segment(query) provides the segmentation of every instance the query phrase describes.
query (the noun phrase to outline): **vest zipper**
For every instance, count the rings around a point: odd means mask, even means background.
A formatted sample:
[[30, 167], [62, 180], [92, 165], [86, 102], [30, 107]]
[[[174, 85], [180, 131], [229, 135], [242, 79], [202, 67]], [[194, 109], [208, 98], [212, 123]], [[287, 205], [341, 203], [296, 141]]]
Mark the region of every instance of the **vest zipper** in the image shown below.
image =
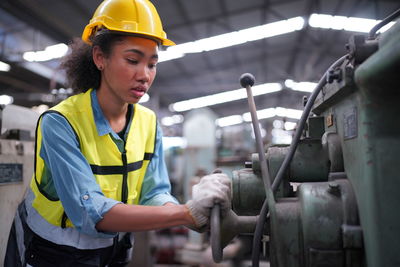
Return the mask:
[[127, 181], [128, 176], [127, 161], [126, 152], [125, 150], [122, 154], [123, 168], [123, 173], [122, 188], [121, 199], [123, 203], [127, 203], [128, 194], [128, 190]]

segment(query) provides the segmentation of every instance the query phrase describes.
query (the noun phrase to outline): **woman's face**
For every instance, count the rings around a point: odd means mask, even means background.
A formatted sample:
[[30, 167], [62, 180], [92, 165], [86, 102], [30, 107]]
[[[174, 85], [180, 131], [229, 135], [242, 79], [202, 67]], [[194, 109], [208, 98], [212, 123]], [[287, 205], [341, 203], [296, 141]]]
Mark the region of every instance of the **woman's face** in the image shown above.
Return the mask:
[[110, 55], [106, 57], [98, 48], [94, 50], [94, 60], [97, 66], [102, 66], [100, 90], [104, 90], [108, 91], [108, 95], [115, 98], [122, 103], [137, 103], [140, 99], [149, 89], [154, 80], [156, 73], [156, 65], [158, 61], [158, 46], [156, 42], [152, 40], [138, 37], [126, 36], [121, 41], [117, 41], [113, 46]]

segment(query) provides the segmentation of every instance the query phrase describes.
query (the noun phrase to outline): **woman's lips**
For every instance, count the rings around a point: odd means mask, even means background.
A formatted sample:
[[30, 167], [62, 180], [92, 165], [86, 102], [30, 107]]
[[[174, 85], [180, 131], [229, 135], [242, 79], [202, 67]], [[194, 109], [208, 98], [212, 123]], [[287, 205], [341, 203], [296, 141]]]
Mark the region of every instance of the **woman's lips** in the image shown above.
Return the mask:
[[136, 96], [134, 97], [140, 98], [145, 94], [146, 90], [139, 88], [133, 88], [132, 90], [131, 88], [131, 92]]

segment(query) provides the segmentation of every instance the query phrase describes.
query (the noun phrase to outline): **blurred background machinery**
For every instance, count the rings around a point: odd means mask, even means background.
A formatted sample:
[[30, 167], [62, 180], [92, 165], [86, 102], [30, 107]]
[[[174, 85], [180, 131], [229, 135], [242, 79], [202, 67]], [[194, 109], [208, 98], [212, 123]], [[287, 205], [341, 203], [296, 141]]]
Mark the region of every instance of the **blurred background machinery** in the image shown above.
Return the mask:
[[36, 122], [39, 116], [38, 113], [27, 108], [13, 105], [10, 105], [1, 107], [0, 116], [0, 209], [0, 262], [3, 262], [9, 233], [17, 207], [23, 198], [26, 189], [30, 182], [33, 171], [33, 165], [34, 145], [33, 138], [35, 131]]

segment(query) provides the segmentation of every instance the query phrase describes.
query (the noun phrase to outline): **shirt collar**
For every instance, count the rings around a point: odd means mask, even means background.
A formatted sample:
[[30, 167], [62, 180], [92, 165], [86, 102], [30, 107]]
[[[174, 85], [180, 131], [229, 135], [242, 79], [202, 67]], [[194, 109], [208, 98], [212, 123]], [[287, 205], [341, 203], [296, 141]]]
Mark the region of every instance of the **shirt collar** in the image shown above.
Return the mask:
[[91, 101], [94, 118], [95, 123], [99, 136], [103, 136], [107, 134], [112, 133], [113, 131], [107, 119], [105, 118], [103, 113], [100, 107], [97, 96], [97, 90], [93, 89], [91, 92]]
[[[93, 89], [91, 92], [91, 101], [94, 118], [95, 123], [99, 136], [103, 136], [107, 134], [112, 134], [113, 138], [120, 139], [118, 135], [113, 131], [108, 121], [105, 117], [99, 104], [97, 96], [97, 90]], [[132, 113], [133, 109], [131, 109]], [[131, 118], [132, 120], [132, 115]]]

